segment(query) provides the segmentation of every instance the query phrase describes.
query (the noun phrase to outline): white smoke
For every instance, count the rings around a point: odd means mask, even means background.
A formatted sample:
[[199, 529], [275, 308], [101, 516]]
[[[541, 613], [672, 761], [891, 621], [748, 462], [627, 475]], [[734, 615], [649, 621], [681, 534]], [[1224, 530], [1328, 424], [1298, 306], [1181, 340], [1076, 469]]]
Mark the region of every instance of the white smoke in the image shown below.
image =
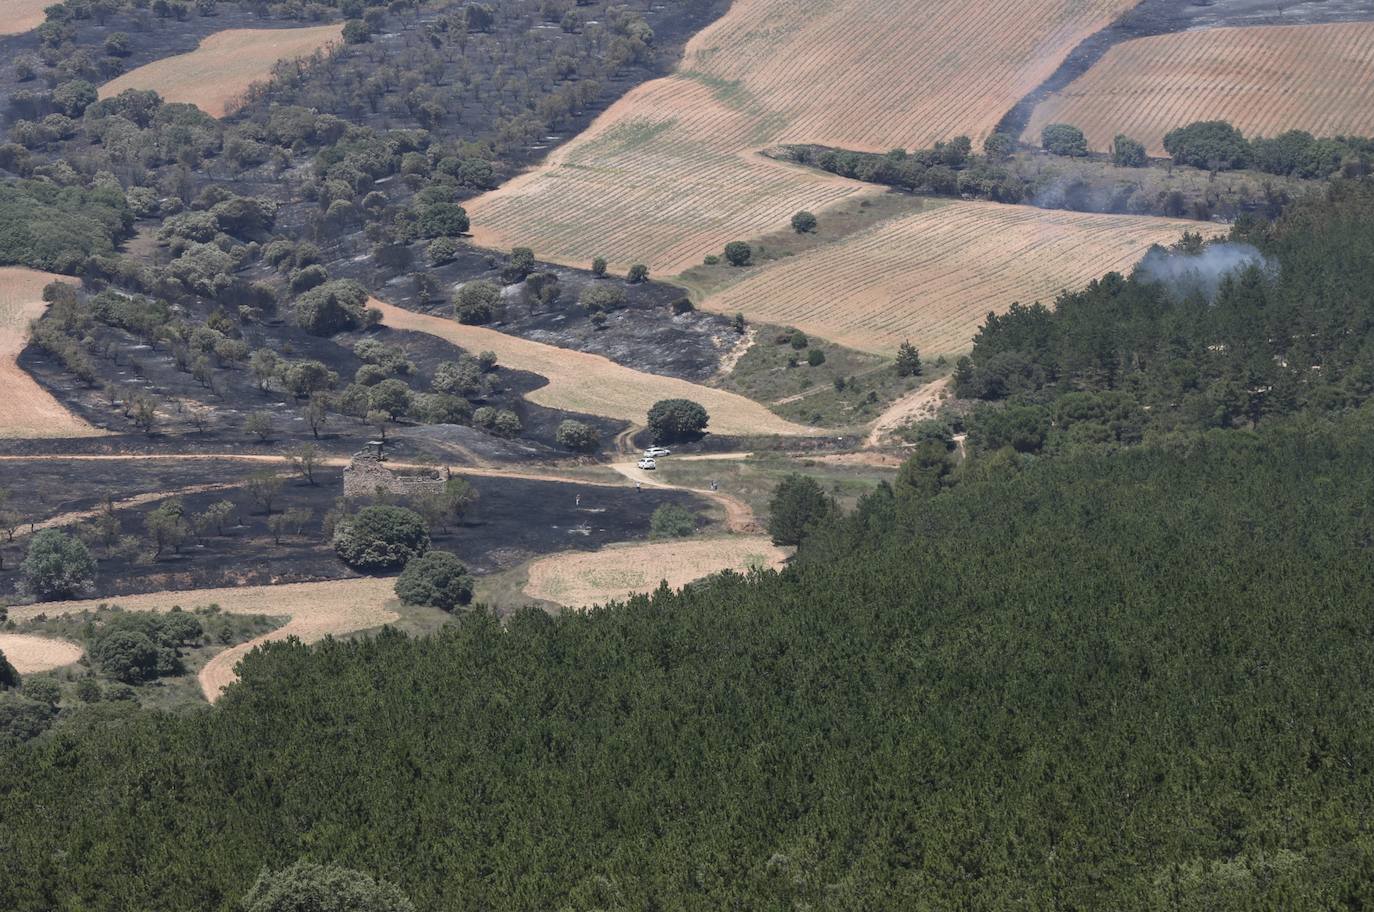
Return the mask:
[[1209, 244], [1199, 253], [1192, 254], [1177, 250], [1158, 247], [1151, 249], [1137, 266], [1137, 274], [1148, 280], [1165, 284], [1181, 296], [1199, 293], [1211, 300], [1215, 295], [1224, 278], [1252, 267], [1257, 267], [1272, 275], [1277, 267], [1252, 245], [1244, 243], [1218, 242]]

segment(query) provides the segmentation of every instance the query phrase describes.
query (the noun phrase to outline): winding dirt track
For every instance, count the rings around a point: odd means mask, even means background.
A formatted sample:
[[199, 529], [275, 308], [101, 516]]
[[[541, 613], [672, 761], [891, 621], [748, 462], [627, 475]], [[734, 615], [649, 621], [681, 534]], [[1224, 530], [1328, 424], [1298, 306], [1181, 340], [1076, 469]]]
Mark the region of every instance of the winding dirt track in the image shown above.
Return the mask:
[[[197, 676], [205, 698], [213, 703], [225, 687], [235, 680], [235, 667], [239, 660], [259, 644], [294, 636], [309, 644], [330, 635], [343, 635], [397, 621], [400, 615], [387, 606], [394, 597], [394, 578], [362, 578], [291, 584], [157, 592], [109, 598], [47, 603], [10, 610], [15, 620], [26, 620], [37, 614], [55, 615], [94, 610], [102, 604], [116, 604], [129, 611], [168, 611], [175, 605], [190, 608], [216, 604], [227, 613], [284, 616], [291, 618], [283, 627], [216, 654]], [[0, 650], [4, 648], [0, 635]]]
[[[686, 491], [714, 500], [725, 510], [727, 528], [731, 533], [744, 534], [757, 533], [761, 528], [753, 511], [744, 501], [720, 492], [674, 485], [659, 480], [645, 471], [638, 468], [635, 462], [612, 462], [609, 467], [627, 478], [644, 485], [655, 488]], [[743, 459], [748, 454], [723, 454], [700, 458], [704, 459]], [[694, 457], [678, 457], [690, 459]]]
[[903, 425], [916, 418], [932, 418], [938, 410], [941, 400], [949, 388], [951, 378], [945, 377], [927, 384], [897, 400], [878, 416], [866, 441], [866, 446], [870, 448], [880, 446], [884, 437]]
[[79, 660], [83, 653], [81, 646], [65, 640], [37, 635], [0, 633], [0, 651], [21, 675], [45, 672], [72, 664]]

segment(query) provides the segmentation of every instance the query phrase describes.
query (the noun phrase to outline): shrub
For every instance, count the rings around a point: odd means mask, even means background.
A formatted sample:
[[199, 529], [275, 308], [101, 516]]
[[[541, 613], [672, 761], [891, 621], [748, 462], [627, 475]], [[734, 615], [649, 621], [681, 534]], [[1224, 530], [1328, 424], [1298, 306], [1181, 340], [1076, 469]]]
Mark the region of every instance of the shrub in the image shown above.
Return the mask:
[[458, 245], [453, 239], [446, 237], [439, 237], [432, 241], [426, 248], [426, 254], [431, 265], [440, 266], [453, 261], [456, 257], [459, 249]]
[[691, 537], [696, 531], [696, 517], [691, 511], [678, 504], [664, 504], [655, 509], [651, 517], [651, 537], [657, 538]]
[[602, 257], [598, 256], [593, 259], [591, 266], [591, 272], [597, 278], [604, 278], [607, 270], [607, 261]]
[[895, 362], [898, 375], [902, 377], [909, 377], [918, 376], [922, 373], [923, 367], [918, 350], [908, 341], [904, 341], [899, 347]]
[[1169, 132], [1163, 138], [1163, 146], [1176, 163], [1202, 168], [1223, 170], [1246, 167], [1251, 157], [1251, 148], [1240, 131], [1227, 122], [1218, 120], [1196, 122]]
[[377, 505], [364, 508], [353, 516], [340, 522], [336, 528], [333, 539], [335, 551], [344, 563], [355, 569], [369, 572], [394, 569], [425, 553], [429, 547], [429, 534], [422, 518], [411, 510], [389, 505]]
[[582, 452], [591, 452], [596, 450], [600, 442], [598, 433], [594, 427], [583, 422], [571, 419], [560, 422], [555, 434], [555, 440], [559, 445], [571, 450]]
[[413, 396], [412, 414], [419, 420], [427, 424], [467, 424], [471, 422], [473, 411], [472, 406], [462, 397], [441, 393], [426, 393]]
[[817, 226], [817, 220], [814, 214], [806, 210], [802, 210], [794, 214], [791, 219], [791, 226], [794, 231], [799, 234], [809, 233], [815, 230]]
[[369, 409], [386, 413], [394, 421], [410, 411], [412, 403], [412, 393], [406, 382], [393, 378], [384, 380], [371, 387], [369, 395]]
[[472, 601], [474, 581], [466, 568], [453, 553], [441, 551], [430, 551], [408, 562], [396, 582], [395, 589], [397, 596], [405, 603], [435, 607], [449, 612]]
[[598, 284], [586, 286], [579, 299], [581, 306], [591, 313], [606, 312], [623, 307], [627, 302], [627, 296], [623, 288], [613, 285]]
[[724, 255], [727, 262], [732, 266], [741, 267], [749, 265], [752, 258], [752, 249], [748, 243], [741, 241], [735, 241], [727, 244], [724, 249]]
[[709, 417], [705, 408], [696, 402], [684, 399], [669, 399], [656, 402], [648, 412], [647, 423], [657, 444], [699, 437], [705, 430], [709, 422]]
[[811, 366], [819, 366], [825, 363], [826, 357], [823, 351], [812, 348], [807, 355], [807, 363]]
[[807, 336], [800, 331], [793, 331], [790, 336], [789, 343], [793, 349], [800, 350], [807, 348], [809, 344], [809, 340]]
[[1142, 167], [1149, 163], [1145, 148], [1142, 144], [1123, 134], [1117, 134], [1114, 139], [1113, 144], [1112, 160], [1115, 165], [1123, 167]]
[[294, 314], [297, 325], [315, 335], [325, 336], [355, 328], [365, 321], [365, 307], [368, 296], [366, 289], [356, 281], [345, 279], [327, 282], [300, 295], [294, 303]]
[[714, 266], [720, 264], [720, 256], [713, 254], [705, 255], [703, 262], [705, 266]]
[[694, 303], [688, 298], [684, 297], [676, 300], [672, 303], [671, 307], [673, 315], [682, 315], [693, 312], [695, 309]]
[[641, 283], [648, 280], [649, 274], [649, 270], [646, 264], [633, 264], [630, 268], [627, 274], [627, 279], [629, 283], [636, 284]]
[[94, 581], [96, 565], [87, 548], [80, 540], [54, 529], [45, 529], [34, 535], [27, 555], [20, 568], [24, 589], [41, 600], [71, 597], [87, 587]]
[[116, 628], [105, 633], [98, 638], [92, 649], [92, 655], [105, 673], [124, 683], [135, 684], [156, 678], [159, 654], [156, 644], [144, 633], [132, 629]]
[[1042, 147], [1045, 151], [1056, 155], [1082, 157], [1088, 154], [1087, 140], [1081, 130], [1069, 124], [1056, 123], [1047, 125], [1042, 131], [1041, 137]]
[[291, 867], [275, 872], [264, 871], [239, 904], [242, 912], [415, 912], [415, 907], [399, 889], [386, 881], [378, 881], [363, 873], [349, 869], [297, 860]]

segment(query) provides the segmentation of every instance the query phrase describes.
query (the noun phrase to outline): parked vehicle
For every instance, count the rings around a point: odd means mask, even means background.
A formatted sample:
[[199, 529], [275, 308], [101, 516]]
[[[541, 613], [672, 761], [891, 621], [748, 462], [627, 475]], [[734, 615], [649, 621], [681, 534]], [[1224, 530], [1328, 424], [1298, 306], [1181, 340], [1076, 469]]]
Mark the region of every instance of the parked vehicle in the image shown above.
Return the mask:
[[646, 456], [638, 461], [637, 465], [639, 469], [646, 470], [656, 470], [656, 459]]
[[643, 454], [645, 457], [654, 458], [670, 455], [671, 452], [669, 448], [658, 446], [653, 446], [645, 450]]

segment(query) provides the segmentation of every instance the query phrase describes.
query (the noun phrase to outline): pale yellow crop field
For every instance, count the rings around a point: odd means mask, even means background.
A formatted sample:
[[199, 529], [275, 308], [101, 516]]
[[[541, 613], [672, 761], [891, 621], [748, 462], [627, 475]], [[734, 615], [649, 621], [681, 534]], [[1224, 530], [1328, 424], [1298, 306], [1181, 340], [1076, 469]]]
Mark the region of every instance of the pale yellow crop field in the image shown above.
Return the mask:
[[36, 28], [45, 21], [45, 7], [52, 5], [52, 0], [6, 0], [0, 7], [0, 36], [24, 33]]

